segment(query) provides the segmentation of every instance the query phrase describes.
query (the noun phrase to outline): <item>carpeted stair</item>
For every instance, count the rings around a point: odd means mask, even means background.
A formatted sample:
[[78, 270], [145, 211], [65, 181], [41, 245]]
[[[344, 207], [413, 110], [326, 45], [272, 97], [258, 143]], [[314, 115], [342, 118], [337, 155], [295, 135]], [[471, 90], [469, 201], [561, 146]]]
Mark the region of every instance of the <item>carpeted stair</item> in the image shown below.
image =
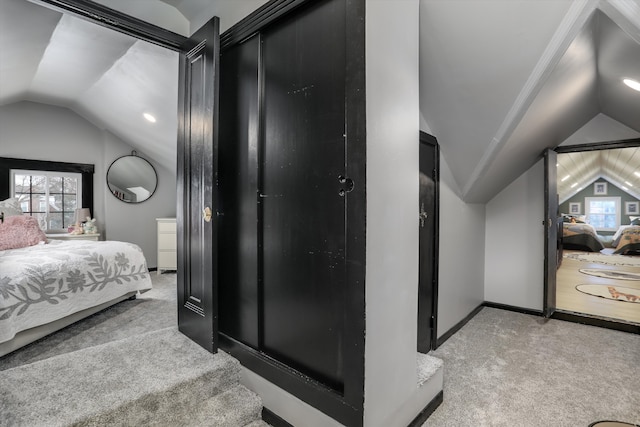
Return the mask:
[[2, 425], [19, 426], [123, 426], [144, 425], [167, 426], [243, 426], [258, 427], [267, 425], [260, 420], [262, 404], [258, 396], [239, 384], [240, 368], [239, 362], [223, 352], [212, 355], [179, 333], [176, 328], [168, 328], [54, 357], [0, 372], [0, 418]]

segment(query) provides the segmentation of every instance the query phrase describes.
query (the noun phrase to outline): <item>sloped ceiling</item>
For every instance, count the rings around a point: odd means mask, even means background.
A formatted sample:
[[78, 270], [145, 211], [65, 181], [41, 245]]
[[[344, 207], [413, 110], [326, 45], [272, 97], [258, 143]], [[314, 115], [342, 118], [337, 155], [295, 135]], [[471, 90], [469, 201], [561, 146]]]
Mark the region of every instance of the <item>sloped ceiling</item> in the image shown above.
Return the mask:
[[[621, 84], [621, 77], [640, 78], [640, 0], [606, 0], [560, 1], [420, 0], [420, 103], [421, 127], [438, 137], [444, 157], [458, 183], [460, 196], [468, 202], [485, 203], [538, 160], [544, 148], [557, 146], [593, 120], [602, 116], [634, 132], [640, 132], [640, 92], [634, 92]], [[0, 106], [25, 99], [68, 107], [100, 127], [108, 130], [169, 169], [175, 170], [177, 83], [177, 54], [61, 14], [25, 0], [0, 0]], [[103, 4], [187, 36], [213, 14], [220, 16], [222, 31], [267, 0], [148, 0], [142, 3], [125, 0], [98, 0]], [[141, 117], [145, 111], [157, 116], [153, 125]]]

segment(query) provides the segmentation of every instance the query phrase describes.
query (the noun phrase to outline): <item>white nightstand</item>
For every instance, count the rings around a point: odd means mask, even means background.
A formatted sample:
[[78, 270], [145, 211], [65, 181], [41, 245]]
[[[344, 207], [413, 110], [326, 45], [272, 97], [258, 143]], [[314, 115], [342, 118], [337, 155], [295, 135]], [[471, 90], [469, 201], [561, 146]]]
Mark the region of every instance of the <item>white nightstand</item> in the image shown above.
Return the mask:
[[90, 234], [79, 234], [77, 235], [65, 233], [54, 233], [50, 234], [46, 234], [46, 238], [54, 240], [80, 240], [99, 241], [100, 233]]
[[156, 218], [157, 224], [157, 274], [160, 275], [162, 270], [177, 270], [177, 249], [176, 226], [176, 218]]

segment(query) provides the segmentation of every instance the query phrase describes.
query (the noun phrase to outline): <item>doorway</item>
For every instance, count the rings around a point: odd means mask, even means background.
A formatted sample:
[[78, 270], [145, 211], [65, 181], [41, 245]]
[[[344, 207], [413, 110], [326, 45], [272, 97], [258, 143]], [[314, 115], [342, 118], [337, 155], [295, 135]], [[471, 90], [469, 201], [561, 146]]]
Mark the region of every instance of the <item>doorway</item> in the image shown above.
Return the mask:
[[[616, 249], [615, 234], [630, 223], [631, 219], [625, 207], [629, 201], [634, 205], [638, 200], [635, 172], [640, 168], [640, 140], [617, 141], [561, 147], [554, 149], [558, 154], [557, 164], [559, 211], [565, 222], [560, 224], [559, 231], [563, 243], [558, 254], [564, 258], [555, 273], [557, 310], [554, 317], [603, 325], [614, 329], [637, 330], [640, 323], [637, 307], [631, 302], [611, 300], [606, 293], [599, 297], [588, 291], [606, 288], [610, 285], [640, 293], [640, 280], [629, 280], [640, 272], [640, 258], [636, 255], [612, 255]], [[591, 203], [610, 198], [618, 205], [609, 214], [608, 224], [600, 223], [599, 218], [590, 216]], [[598, 187], [598, 193], [594, 194], [595, 186], [600, 183], [606, 184]], [[578, 224], [567, 224], [573, 218]], [[602, 194], [601, 188], [606, 188], [606, 194]]]

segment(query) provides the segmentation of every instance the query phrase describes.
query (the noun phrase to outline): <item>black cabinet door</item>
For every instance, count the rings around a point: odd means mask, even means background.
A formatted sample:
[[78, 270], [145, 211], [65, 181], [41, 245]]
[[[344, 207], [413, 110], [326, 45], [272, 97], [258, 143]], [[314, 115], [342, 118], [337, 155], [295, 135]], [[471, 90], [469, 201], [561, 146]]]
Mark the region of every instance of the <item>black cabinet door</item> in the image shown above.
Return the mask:
[[223, 52], [221, 59], [220, 102], [220, 120], [219, 177], [220, 203], [223, 214], [220, 218], [219, 227], [221, 247], [219, 252], [220, 280], [219, 288], [220, 308], [220, 332], [255, 348], [259, 347], [259, 328], [258, 319], [259, 311], [258, 230], [258, 192], [259, 66], [260, 34]]
[[433, 138], [428, 139], [421, 135], [420, 139], [419, 154], [419, 210], [417, 219], [419, 223], [419, 276], [418, 299], [418, 352], [427, 353], [432, 349], [435, 339], [434, 326], [434, 300], [437, 275], [437, 254], [436, 223], [438, 206], [437, 201], [437, 161], [438, 151]]
[[345, 164], [345, 7], [343, 1], [327, 1], [310, 7], [263, 33], [264, 94], [263, 109], [264, 136], [261, 157], [260, 209], [262, 221], [262, 248], [263, 336], [262, 351], [338, 390], [343, 388], [343, 341], [346, 282], [345, 239], [346, 232], [345, 209], [351, 186]]
[[545, 242], [545, 250], [544, 254], [545, 258], [544, 269], [545, 280], [543, 308], [544, 316], [549, 317], [555, 312], [556, 306], [556, 272], [558, 265], [557, 253], [558, 239], [558, 207], [557, 184], [557, 153], [551, 149], [547, 149], [544, 153], [545, 177]]
[[[177, 218], [178, 288], [178, 326], [180, 331], [209, 351], [216, 352], [218, 336], [217, 325], [217, 272], [215, 263], [217, 259], [217, 221], [215, 211], [217, 207], [217, 192], [216, 181], [218, 157], [217, 152], [217, 100], [219, 56], [219, 18], [213, 18], [189, 39], [180, 55], [179, 92], [177, 191], [178, 195]], [[203, 211], [208, 211], [209, 218], [203, 218]]]

